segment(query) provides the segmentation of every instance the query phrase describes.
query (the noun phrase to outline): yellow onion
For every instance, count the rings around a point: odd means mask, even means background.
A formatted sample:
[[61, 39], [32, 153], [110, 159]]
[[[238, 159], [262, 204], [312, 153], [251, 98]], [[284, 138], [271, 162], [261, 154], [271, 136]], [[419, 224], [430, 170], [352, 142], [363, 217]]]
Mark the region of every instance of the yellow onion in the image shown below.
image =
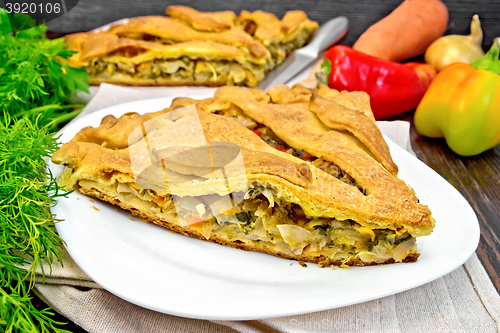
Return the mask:
[[432, 43], [425, 52], [425, 62], [439, 71], [449, 64], [458, 62], [471, 63], [485, 55], [481, 47], [483, 36], [478, 15], [474, 15], [471, 24], [471, 34], [467, 36], [457, 35], [450, 35], [441, 37]]

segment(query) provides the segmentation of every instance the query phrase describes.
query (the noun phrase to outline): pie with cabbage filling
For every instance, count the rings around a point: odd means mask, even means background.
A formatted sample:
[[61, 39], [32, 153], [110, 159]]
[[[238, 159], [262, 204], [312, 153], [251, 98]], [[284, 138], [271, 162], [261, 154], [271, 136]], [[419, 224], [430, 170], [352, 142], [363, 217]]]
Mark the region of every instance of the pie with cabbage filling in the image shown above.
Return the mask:
[[319, 24], [308, 19], [303, 11], [290, 11], [280, 20], [273, 14], [257, 11], [253, 13], [243, 12], [239, 18], [231, 11], [204, 13], [185, 6], [169, 6], [165, 12], [171, 17], [161, 16], [147, 16], [131, 18], [125, 23], [113, 26], [108, 31], [71, 34], [65, 37], [70, 49], [78, 52], [70, 60], [72, 66], [86, 68], [91, 80], [90, 84], [99, 84], [105, 82], [129, 85], [206, 85], [210, 86], [231, 85], [243, 85], [254, 87], [291, 52], [307, 44], [313, 37]]
[[[427, 206], [420, 204], [413, 190], [397, 177], [397, 167], [392, 160], [387, 146], [370, 113], [368, 96], [363, 93], [341, 93], [323, 86], [313, 90], [297, 85], [292, 88], [277, 85], [266, 93], [260, 90], [231, 87], [219, 88], [212, 99], [196, 100], [178, 97], [164, 110], [147, 114], [127, 113], [118, 119], [108, 114], [97, 128], [88, 127], [81, 130], [69, 143], [65, 143], [51, 158], [54, 163], [66, 165], [58, 182], [69, 189], [75, 188], [82, 193], [112, 203], [152, 222], [189, 236], [245, 250], [265, 252], [281, 257], [317, 263], [321, 265], [354, 265], [358, 266], [417, 261], [416, 237], [431, 234], [435, 222]], [[134, 175], [129, 152], [145, 142], [144, 138], [129, 144], [129, 137], [139, 125], [193, 103], [196, 107], [205, 138], [214, 148], [216, 143], [225, 142], [240, 147], [245, 167], [244, 173], [228, 174], [226, 179], [189, 178], [181, 184], [154, 188], [144, 188]], [[146, 134], [149, 146], [175, 150], [179, 146], [196, 147], [195, 140], [185, 135], [180, 136], [174, 131], [165, 133], [153, 129]], [[241, 198], [233, 208], [225, 207], [223, 196], [227, 191], [227, 180], [231, 181], [232, 196]], [[191, 164], [185, 161], [186, 170], [180, 171], [167, 163], [163, 166], [182, 179], [188, 172], [196, 173]], [[163, 173], [150, 173], [150, 181], [163, 182]], [[182, 125], [186, 119], [180, 118], [175, 122]], [[156, 156], [161, 153], [153, 149], [152, 154]]]

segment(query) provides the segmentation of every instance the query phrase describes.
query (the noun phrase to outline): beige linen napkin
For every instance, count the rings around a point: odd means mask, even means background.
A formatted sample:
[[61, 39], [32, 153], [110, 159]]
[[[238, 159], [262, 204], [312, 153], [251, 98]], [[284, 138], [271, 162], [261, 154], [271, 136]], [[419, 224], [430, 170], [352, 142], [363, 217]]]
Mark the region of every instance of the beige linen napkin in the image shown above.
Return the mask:
[[[91, 333], [184, 332], [400, 332], [500, 332], [500, 298], [487, 274], [475, 254], [462, 266], [446, 276], [414, 289], [379, 299], [355, 305], [319, 312], [294, 316], [252, 321], [209, 321], [182, 318], [156, 312], [134, 305], [117, 297], [103, 289], [86, 276], [65, 251], [63, 257], [64, 268], [57, 263], [52, 266], [52, 272], [42, 284], [40, 279], [35, 287], [38, 293], [43, 299], [66, 317]], [[94, 90], [92, 99], [84, 110], [81, 116], [112, 105], [146, 98], [170, 96], [205, 95], [213, 94], [213, 88], [128, 88], [102, 84], [98, 90]], [[405, 122], [378, 122], [379, 126], [384, 134], [402, 147], [411, 152], [409, 133], [409, 124]]]

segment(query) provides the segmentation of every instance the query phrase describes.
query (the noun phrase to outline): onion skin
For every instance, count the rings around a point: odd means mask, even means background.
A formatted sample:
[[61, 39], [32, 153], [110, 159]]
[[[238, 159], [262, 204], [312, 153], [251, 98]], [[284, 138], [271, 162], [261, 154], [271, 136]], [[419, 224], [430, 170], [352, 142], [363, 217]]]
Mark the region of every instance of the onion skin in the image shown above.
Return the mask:
[[432, 43], [425, 52], [425, 62], [439, 71], [452, 63], [461, 62], [469, 64], [485, 55], [481, 47], [483, 36], [478, 15], [474, 15], [471, 24], [471, 34], [467, 36], [453, 35], [443, 36]]

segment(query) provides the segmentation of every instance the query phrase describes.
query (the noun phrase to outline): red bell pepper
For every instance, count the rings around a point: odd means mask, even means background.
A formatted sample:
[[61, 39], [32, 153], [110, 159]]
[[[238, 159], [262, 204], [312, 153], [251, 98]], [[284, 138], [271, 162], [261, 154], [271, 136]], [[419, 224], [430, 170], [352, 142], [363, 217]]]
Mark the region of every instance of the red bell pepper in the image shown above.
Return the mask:
[[412, 62], [403, 64], [376, 58], [354, 50], [348, 46], [339, 45], [330, 49], [326, 55], [322, 67], [327, 75], [327, 83], [329, 87], [340, 91], [344, 90], [351, 91], [365, 91], [370, 97], [371, 108], [376, 119], [388, 118], [416, 108], [426, 91], [432, 80], [437, 74], [435, 69], [429, 65]]

